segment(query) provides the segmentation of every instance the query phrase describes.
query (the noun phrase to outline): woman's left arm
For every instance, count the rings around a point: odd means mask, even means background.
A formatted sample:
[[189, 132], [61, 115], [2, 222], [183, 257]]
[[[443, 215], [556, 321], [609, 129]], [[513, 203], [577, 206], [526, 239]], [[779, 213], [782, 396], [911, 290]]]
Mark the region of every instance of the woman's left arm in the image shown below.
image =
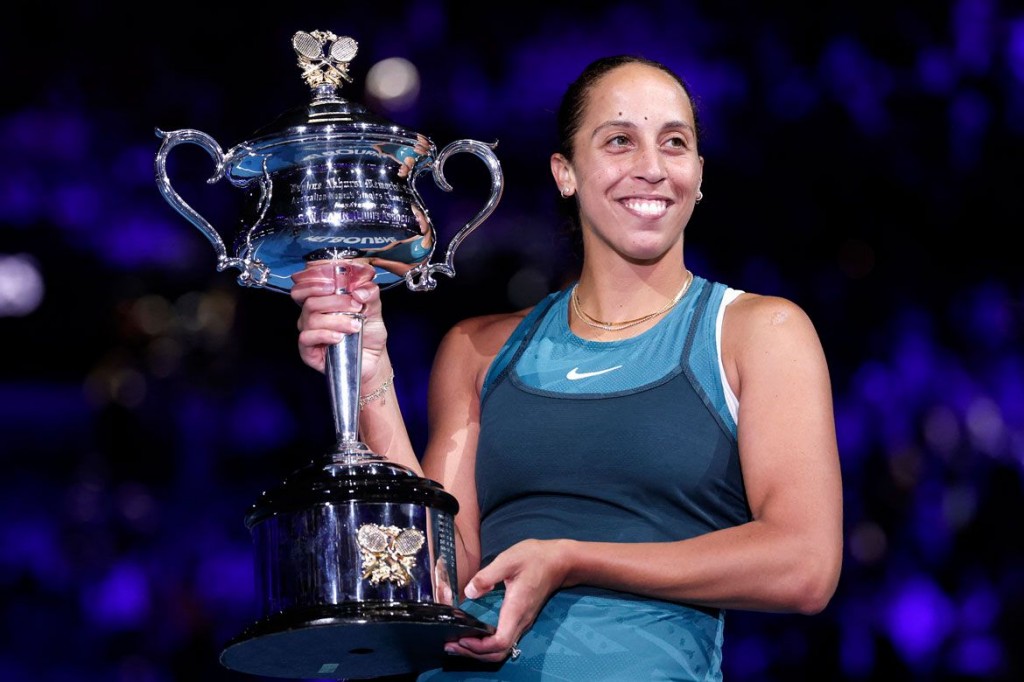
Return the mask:
[[[815, 613], [826, 607], [838, 584], [843, 554], [843, 495], [829, 370], [820, 340], [809, 317], [799, 306], [783, 298], [745, 294], [726, 309], [722, 334], [722, 352], [727, 378], [739, 400], [738, 436], [741, 465], [753, 521], [723, 532], [722, 565], [717, 565], [714, 551], [709, 560], [722, 579], [712, 578], [702, 587], [710, 603], [731, 607]], [[716, 550], [716, 538], [709, 538], [709, 549]]]

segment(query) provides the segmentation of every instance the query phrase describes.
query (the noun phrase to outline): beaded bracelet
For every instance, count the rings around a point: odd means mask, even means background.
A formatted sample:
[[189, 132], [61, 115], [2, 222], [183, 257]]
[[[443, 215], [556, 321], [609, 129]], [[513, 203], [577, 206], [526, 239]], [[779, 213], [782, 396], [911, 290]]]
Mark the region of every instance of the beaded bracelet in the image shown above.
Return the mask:
[[377, 388], [365, 396], [360, 396], [358, 400], [358, 405], [360, 409], [371, 402], [378, 400], [388, 392], [392, 385], [395, 376], [393, 370], [391, 376], [382, 384]]

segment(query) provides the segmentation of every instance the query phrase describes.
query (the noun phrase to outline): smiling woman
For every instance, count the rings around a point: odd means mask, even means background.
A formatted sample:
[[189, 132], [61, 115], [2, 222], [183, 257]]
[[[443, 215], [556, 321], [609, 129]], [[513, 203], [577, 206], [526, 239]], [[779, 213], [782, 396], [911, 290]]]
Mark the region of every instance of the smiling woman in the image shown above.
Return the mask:
[[[660, 83], [637, 77], [639, 71], [652, 65], [638, 62], [621, 64], [612, 74], [597, 70], [579, 79], [571, 86], [566, 101], [574, 104], [563, 108], [559, 119], [561, 147], [551, 158], [551, 170], [563, 199], [580, 196], [568, 213], [579, 240], [594, 240], [627, 249], [621, 254], [629, 259], [661, 258], [681, 236], [696, 204], [702, 199], [701, 186], [704, 159], [698, 152], [699, 120], [685, 83], [673, 73], [664, 70], [665, 79]], [[588, 109], [581, 92], [588, 91], [599, 72], [610, 87], [594, 93]], [[656, 103], [670, 111], [687, 112], [685, 116], [654, 119], [645, 108]], [[653, 239], [653, 252], [629, 253], [629, 246], [642, 247], [644, 239]], [[646, 220], [634, 221], [630, 229], [618, 229], [618, 224], [631, 216]], [[597, 243], [586, 244], [591, 262], [597, 262]], [[609, 211], [606, 220], [590, 211]], [[594, 201], [582, 196], [583, 191], [595, 195]], [[675, 273], [681, 282], [685, 267]], [[635, 178], [633, 183], [622, 181], [626, 177]], [[681, 266], [682, 250], [677, 253]]]
[[[836, 590], [841, 561], [842, 496], [829, 374], [820, 343], [808, 316], [790, 300], [738, 291], [694, 273], [684, 262], [684, 231], [700, 198], [703, 169], [697, 115], [686, 83], [661, 64], [629, 55], [595, 60], [570, 86], [559, 109], [560, 148], [549, 161], [559, 195], [573, 207], [584, 260], [578, 281], [522, 311], [464, 319], [444, 337], [435, 359], [430, 388], [430, 437], [421, 464], [411, 444], [397, 399], [367, 401], [361, 414], [360, 435], [373, 450], [440, 483], [459, 500], [456, 550], [464, 610], [496, 628], [493, 634], [448, 642], [449, 664], [421, 675], [420, 680], [720, 680], [726, 608], [817, 614]], [[351, 317], [336, 312], [363, 311], [362, 386], [373, 396], [393, 378], [378, 286], [367, 275], [340, 294], [327, 271], [299, 276], [291, 296], [301, 305], [299, 347], [304, 362], [323, 371], [325, 347], [360, 329]]]

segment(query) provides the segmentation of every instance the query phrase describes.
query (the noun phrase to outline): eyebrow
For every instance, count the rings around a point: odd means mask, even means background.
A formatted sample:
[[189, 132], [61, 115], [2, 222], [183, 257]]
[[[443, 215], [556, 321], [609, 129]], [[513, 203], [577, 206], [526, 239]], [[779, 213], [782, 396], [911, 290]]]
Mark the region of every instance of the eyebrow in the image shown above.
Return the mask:
[[[592, 133], [592, 137], [596, 137], [602, 130], [609, 128], [617, 128], [617, 127], [634, 129], [637, 127], [635, 123], [625, 120], [615, 119], [603, 123], [597, 126]], [[668, 122], [662, 126], [662, 130], [678, 128], [683, 128], [693, 133], [695, 132], [694, 126], [687, 122], [680, 120]]]

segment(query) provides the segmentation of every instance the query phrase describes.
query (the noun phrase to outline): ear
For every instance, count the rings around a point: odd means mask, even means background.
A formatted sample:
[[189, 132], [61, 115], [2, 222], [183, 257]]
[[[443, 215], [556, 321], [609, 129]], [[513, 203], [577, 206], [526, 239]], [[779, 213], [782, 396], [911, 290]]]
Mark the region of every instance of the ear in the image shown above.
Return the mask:
[[576, 190], [574, 175], [571, 164], [561, 153], [554, 153], [550, 158], [550, 164], [552, 175], [556, 185], [557, 190], [564, 196], [571, 196]]

